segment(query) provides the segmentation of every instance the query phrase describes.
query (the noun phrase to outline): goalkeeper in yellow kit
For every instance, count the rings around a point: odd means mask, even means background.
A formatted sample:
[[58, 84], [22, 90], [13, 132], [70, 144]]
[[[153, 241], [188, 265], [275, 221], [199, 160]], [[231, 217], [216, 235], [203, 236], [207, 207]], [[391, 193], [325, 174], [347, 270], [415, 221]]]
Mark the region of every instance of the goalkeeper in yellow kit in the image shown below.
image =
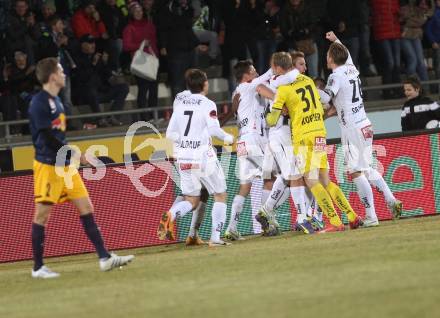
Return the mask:
[[335, 209], [333, 202], [337, 205], [340, 210], [346, 213], [352, 230], [362, 225], [362, 220], [354, 211], [340, 188], [330, 180], [328, 170], [328, 163], [326, 149], [326, 131], [324, 123], [324, 113], [317, 89], [312, 79], [304, 75], [299, 75], [293, 83], [279, 87], [277, 91], [274, 104], [271, 112], [267, 114], [266, 119], [268, 126], [275, 126], [284, 107], [287, 109], [290, 119], [293, 147], [297, 168], [304, 177], [306, 183], [313, 194], [322, 210], [330, 221], [330, 225], [324, 228], [321, 232], [328, 232], [343, 231], [345, 228]]

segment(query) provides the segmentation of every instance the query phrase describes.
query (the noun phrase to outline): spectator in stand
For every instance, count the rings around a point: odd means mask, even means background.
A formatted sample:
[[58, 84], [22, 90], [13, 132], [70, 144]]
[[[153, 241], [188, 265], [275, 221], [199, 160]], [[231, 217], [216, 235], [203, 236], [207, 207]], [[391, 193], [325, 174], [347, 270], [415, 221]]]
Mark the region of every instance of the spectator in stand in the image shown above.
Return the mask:
[[30, 11], [27, 1], [23, 0], [15, 0], [14, 11], [10, 14], [8, 22], [8, 28], [6, 37], [9, 54], [9, 58], [11, 59], [14, 52], [19, 50], [24, 52], [27, 55], [29, 64], [33, 64], [35, 60], [34, 55], [34, 46], [40, 35], [40, 31], [36, 21], [34, 13]]
[[109, 38], [104, 24], [99, 13], [96, 9], [96, 1], [92, 0], [84, 0], [79, 10], [76, 11], [71, 21], [73, 31], [76, 38], [79, 39], [85, 35], [89, 35], [93, 36], [97, 40], [103, 39], [105, 40]]
[[359, 64], [359, 54], [360, 44], [359, 40], [361, 23], [361, 0], [329, 0], [327, 4], [327, 13], [329, 21], [329, 26], [331, 30], [334, 30], [337, 36], [349, 50], [354, 63], [358, 68]]
[[194, 32], [198, 39], [200, 43], [208, 43], [209, 47], [208, 54], [210, 58], [210, 65], [215, 64], [220, 54], [220, 49], [218, 39], [218, 35], [215, 31], [215, 16], [213, 10], [213, 6], [211, 5], [211, 1], [203, 0], [192, 0], [192, 6], [194, 10], [194, 21], [193, 28]]
[[120, 72], [120, 57], [122, 50], [122, 31], [127, 23], [126, 18], [123, 13], [121, 8], [117, 6], [116, 0], [104, 0], [98, 10], [105, 26], [109, 37], [109, 51], [110, 59], [109, 63], [113, 70]]
[[192, 67], [194, 58], [195, 48], [198, 46], [199, 42], [192, 29], [193, 10], [187, 0], [169, 0], [167, 6], [162, 7], [158, 16], [158, 23], [157, 27], [159, 35], [159, 40], [160, 54], [167, 58], [168, 66], [168, 77], [171, 88], [173, 98], [180, 92], [185, 90], [185, 82], [184, 75], [186, 70]]
[[440, 114], [440, 107], [437, 102], [433, 101], [429, 97], [423, 96], [421, 84], [419, 80], [416, 76], [411, 76], [404, 81], [404, 92], [407, 99], [402, 108], [401, 121], [402, 131], [439, 128]]
[[316, 18], [313, 16], [311, 8], [308, 3], [307, 3], [302, 0], [288, 0], [280, 17], [280, 28], [289, 49], [295, 49], [304, 53], [308, 69], [308, 75], [313, 78], [318, 76], [318, 57], [317, 46], [314, 37], [314, 33], [316, 22]]
[[402, 26], [402, 33], [401, 46], [406, 64], [406, 71], [407, 75], [413, 75], [417, 74], [422, 81], [428, 81], [428, 74], [424, 58], [424, 54], [422, 45], [423, 31], [423, 26], [427, 20], [428, 16], [432, 16], [432, 11], [427, 4], [425, 0], [418, 0], [413, 4], [408, 0], [406, 0], [400, 9], [400, 19]]
[[247, 59], [249, 53], [253, 61], [258, 61], [258, 52], [256, 44], [257, 38], [255, 30], [258, 24], [258, 17], [257, 13], [258, 9], [256, 0], [224, 0], [220, 2], [220, 13], [224, 24], [225, 32], [223, 62], [224, 76], [229, 78], [229, 84], [231, 92], [235, 88], [236, 82], [232, 71], [237, 61]]
[[74, 61], [70, 52], [74, 52], [75, 48], [75, 41], [65, 34], [65, 25], [63, 21], [59, 16], [52, 15], [47, 22], [47, 26], [39, 40], [37, 54], [39, 60], [49, 57], [58, 57], [65, 73], [66, 77], [65, 82], [65, 86], [61, 91], [59, 95], [63, 103], [66, 115], [72, 115], [71, 86], [71, 72], [76, 66]]
[[[130, 20], [123, 32], [123, 46], [124, 50], [129, 52], [133, 56], [140, 46], [142, 41], [146, 41], [146, 45], [144, 51], [148, 53], [153, 53], [157, 56], [159, 54], [157, 46], [156, 28], [151, 18], [144, 18], [142, 7], [136, 1], [129, 4], [129, 10]], [[158, 85], [157, 81], [152, 81], [136, 76], [135, 77], [138, 88], [137, 103], [138, 108], [152, 108], [157, 106], [158, 100]], [[153, 118], [151, 113], [142, 113], [141, 119], [147, 121]], [[148, 103], [147, 100], [147, 93], [148, 95]]]
[[361, 7], [360, 12], [360, 20], [359, 41], [360, 47], [359, 58], [360, 72], [362, 76], [370, 77], [371, 76], [377, 76], [377, 71], [373, 61], [370, 46], [370, 11], [369, 0], [361, 0], [360, 3]]
[[430, 43], [433, 51], [433, 64], [437, 80], [440, 79], [440, 0], [435, 0], [435, 10], [433, 15], [428, 21], [425, 26], [425, 31], [426, 37]]
[[[25, 53], [17, 50], [14, 54], [14, 62], [8, 71], [5, 80], [9, 88], [10, 94], [10, 98], [9, 102], [6, 106], [5, 115], [5, 120], [15, 120], [21, 118], [27, 118], [29, 104], [33, 94], [37, 85], [35, 74], [35, 66], [28, 63], [28, 59]], [[11, 133], [21, 133], [19, 132], [28, 133], [27, 126], [15, 127]]]
[[[383, 54], [382, 77], [383, 84], [400, 83], [400, 45], [401, 31], [399, 17], [400, 12], [399, 0], [371, 0], [372, 21], [373, 33], [375, 40]], [[392, 98], [400, 96], [400, 92], [393, 90], [384, 90], [384, 98]]]
[[50, 17], [52, 16], [56, 13], [56, 9], [55, 2], [52, 0], [47, 0], [49, 1], [45, 1], [41, 6], [41, 10], [38, 16], [39, 16], [40, 27], [43, 24], [48, 22]]
[[156, 20], [156, 2], [153, 0], [142, 0], [141, 3], [144, 13], [144, 17], [148, 20], [154, 22], [152, 23], [156, 23], [155, 18]]
[[67, 19], [71, 17], [77, 10], [81, 6], [82, 0], [55, 0], [57, 14], [59, 14], [63, 19]]
[[256, 31], [258, 35], [257, 43], [258, 53], [258, 57], [257, 70], [259, 74], [263, 74], [268, 68], [272, 54], [276, 51], [278, 44], [282, 42], [282, 37], [280, 29], [280, 9], [275, 0], [265, 0], [259, 8], [258, 13], [258, 27]]
[[[118, 111], [123, 109], [125, 100], [129, 90], [127, 83], [117, 83], [113, 84], [109, 81], [112, 75], [111, 70], [108, 64], [109, 56], [106, 52], [101, 53], [96, 51], [95, 37], [88, 35], [83, 35], [80, 40], [81, 47], [79, 52], [75, 59], [77, 67], [73, 70], [72, 77], [72, 86], [73, 96], [78, 98], [76, 104], [85, 103], [89, 105], [94, 113], [98, 113], [102, 111], [100, 103], [112, 102], [111, 111]], [[122, 124], [115, 116], [105, 118], [101, 118], [98, 122], [99, 127], [118, 126]], [[94, 127], [86, 124], [85, 128]]]

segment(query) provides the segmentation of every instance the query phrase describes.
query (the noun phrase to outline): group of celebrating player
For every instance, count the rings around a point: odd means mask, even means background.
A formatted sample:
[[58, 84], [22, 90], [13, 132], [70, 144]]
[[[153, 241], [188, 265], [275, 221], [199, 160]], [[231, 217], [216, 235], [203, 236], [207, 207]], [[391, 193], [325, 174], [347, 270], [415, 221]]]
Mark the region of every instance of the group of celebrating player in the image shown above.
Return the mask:
[[[273, 54], [270, 69], [259, 77], [251, 61], [239, 61], [234, 68], [238, 85], [234, 93], [231, 110], [222, 118], [222, 124], [236, 114], [239, 135], [236, 145], [239, 168], [240, 188], [232, 203], [230, 221], [224, 236], [229, 240], [243, 240], [237, 228], [244, 203], [251, 190], [253, 179], [263, 178], [262, 206], [255, 218], [261, 224], [263, 235], [271, 236], [282, 234], [276, 218], [276, 210], [290, 195], [297, 211], [296, 229], [306, 234], [344, 231], [345, 227], [335, 209], [335, 205], [347, 215], [350, 228], [379, 226], [375, 210], [372, 186], [382, 193], [394, 218], [400, 218], [403, 203], [396, 199], [380, 174], [372, 166], [372, 153], [373, 133], [371, 124], [364, 109], [360, 78], [347, 49], [337, 38], [333, 32], [328, 32], [325, 37], [332, 42], [327, 53], [327, 65], [332, 71], [325, 86], [323, 79], [313, 80], [305, 75], [306, 65], [302, 52], [278, 52]], [[183, 196], [178, 196], [171, 209], [162, 215], [157, 233], [161, 240], [175, 238], [174, 223], [177, 218], [194, 211], [187, 245], [199, 245], [205, 243], [198, 237], [198, 230], [203, 219], [208, 194], [213, 195], [215, 201], [212, 211], [212, 230], [209, 246], [222, 246], [230, 244], [221, 240], [220, 235], [226, 220], [226, 184], [224, 174], [211, 143], [211, 137], [217, 137], [229, 145], [234, 142], [234, 137], [221, 130], [215, 103], [206, 98], [209, 89], [206, 74], [194, 68], [186, 73], [187, 90], [177, 95], [173, 107], [173, 114], [165, 136], [174, 142], [174, 153], [180, 178], [180, 185]], [[345, 167], [356, 186], [359, 197], [366, 210], [364, 221], [355, 213], [339, 186], [330, 180], [326, 148], [326, 129], [323, 120], [337, 114], [340, 128]], [[324, 225], [322, 213], [329, 219], [329, 225]]]
[[[334, 206], [346, 214], [351, 228], [375, 226], [379, 224], [374, 205], [372, 186], [383, 194], [394, 218], [400, 218], [403, 204], [395, 198], [383, 178], [372, 166], [372, 151], [373, 131], [364, 109], [359, 74], [347, 50], [331, 31], [326, 36], [332, 43], [327, 54], [327, 63], [332, 72], [326, 85], [319, 79], [313, 80], [304, 75], [306, 67], [303, 53], [273, 53], [270, 70], [259, 77], [250, 61], [239, 61], [234, 69], [238, 85], [234, 93], [231, 111], [222, 120], [223, 124], [236, 113], [239, 135], [236, 145], [239, 167], [240, 188], [233, 200], [230, 221], [224, 236], [229, 240], [242, 240], [237, 227], [244, 204], [255, 178], [263, 178], [262, 206], [256, 216], [264, 235], [273, 236], [281, 233], [276, 217], [276, 209], [291, 195], [297, 211], [296, 229], [308, 234], [341, 231], [345, 228]], [[58, 163], [59, 152], [74, 154], [76, 150], [68, 146], [65, 138], [66, 122], [64, 108], [58, 95], [65, 85], [65, 74], [57, 58], [46, 58], [37, 63], [36, 74], [43, 88], [32, 100], [29, 110], [30, 126], [35, 149], [34, 172], [34, 190], [36, 207], [32, 225], [32, 246], [34, 263], [32, 278], [54, 278], [60, 275], [44, 265], [43, 259], [46, 227], [53, 205], [69, 200], [77, 207], [85, 233], [98, 253], [100, 270], [106, 271], [126, 265], [134, 259], [133, 255], [119, 256], [108, 251], [93, 215], [94, 209], [85, 186], [77, 170], [72, 177], [72, 183], [68, 186], [64, 177], [58, 170], [65, 171], [71, 163], [69, 155]], [[214, 197], [210, 246], [230, 245], [220, 238], [226, 221], [226, 185], [225, 176], [211, 141], [215, 136], [231, 146], [235, 138], [222, 129], [218, 118], [216, 104], [206, 97], [209, 87], [206, 74], [196, 68], [186, 72], [187, 90], [178, 94], [173, 105], [173, 113], [166, 134], [173, 142], [183, 196], [178, 196], [171, 209], [162, 215], [157, 232], [159, 239], [174, 239], [174, 221], [193, 210], [192, 220], [187, 245], [199, 245], [205, 243], [198, 237], [198, 231], [203, 220], [208, 194]], [[355, 213], [341, 190], [329, 177], [329, 167], [327, 159], [325, 117], [338, 115], [346, 167], [357, 188], [360, 199], [367, 211], [364, 221]], [[94, 160], [81, 155], [80, 162], [86, 164]], [[322, 214], [327, 216], [329, 224], [324, 226]]]

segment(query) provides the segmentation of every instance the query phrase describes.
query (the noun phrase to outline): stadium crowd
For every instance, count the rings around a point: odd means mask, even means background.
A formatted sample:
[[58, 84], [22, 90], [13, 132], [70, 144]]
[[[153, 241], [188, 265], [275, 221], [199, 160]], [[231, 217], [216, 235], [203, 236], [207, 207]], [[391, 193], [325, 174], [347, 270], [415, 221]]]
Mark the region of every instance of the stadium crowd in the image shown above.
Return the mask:
[[[35, 73], [36, 62], [46, 57], [59, 57], [67, 78], [67, 84], [61, 95], [67, 114], [71, 114], [73, 105], [89, 105], [94, 113], [102, 112], [102, 102], [111, 102], [111, 110], [122, 110], [129, 90], [127, 79], [133, 55], [146, 39], [145, 51], [160, 57], [160, 71], [168, 74], [166, 83], [171, 87], [172, 96], [185, 89], [184, 74], [187, 69], [197, 65], [200, 56], [208, 57], [209, 65], [222, 65], [222, 76], [229, 79], [231, 90], [235, 87], [230, 68], [238, 61], [251, 57], [261, 75], [267, 69], [270, 55], [276, 51], [298, 50], [304, 52], [309, 77], [328, 76], [325, 55], [329, 45], [324, 36], [325, 30], [333, 30], [349, 50], [354, 62], [364, 77], [380, 75], [384, 84], [401, 82], [403, 78], [414, 75], [423, 81], [429, 79], [427, 56], [432, 57], [433, 77], [440, 78], [440, 1], [416, 0], [193, 0], [69, 0], [0, 0], [0, 70], [0, 103], [3, 120], [26, 118], [30, 99], [38, 89]], [[138, 108], [155, 107], [158, 103], [158, 82], [133, 76], [138, 87], [137, 104]], [[117, 117], [101, 118], [83, 124], [85, 129], [122, 125]], [[383, 98], [403, 97], [403, 90], [384, 90]], [[18, 127], [20, 133], [27, 133], [26, 128]], [[151, 119], [145, 113], [141, 119]]]

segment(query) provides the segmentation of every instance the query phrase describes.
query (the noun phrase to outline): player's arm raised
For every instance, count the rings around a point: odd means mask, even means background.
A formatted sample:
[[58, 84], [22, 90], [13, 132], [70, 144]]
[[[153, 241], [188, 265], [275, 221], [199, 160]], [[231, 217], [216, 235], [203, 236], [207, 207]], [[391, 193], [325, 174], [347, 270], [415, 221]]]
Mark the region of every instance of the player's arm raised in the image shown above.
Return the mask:
[[288, 91], [285, 86], [281, 86], [283, 87], [278, 88], [274, 103], [272, 107], [272, 110], [266, 115], [266, 119], [267, 125], [271, 127], [276, 125], [276, 124], [278, 120], [281, 115], [283, 107], [284, 106], [287, 99], [287, 93]]
[[326, 33], [326, 39], [330, 40], [329, 41], [338, 43], [344, 46], [348, 53], [348, 57], [346, 63], [344, 64], [347, 64], [354, 65], [350, 52], [347, 48], [337, 37], [334, 33], [333, 31], [330, 31]]
[[259, 84], [256, 90], [259, 95], [265, 98], [272, 100], [274, 100], [275, 96], [275, 93], [269, 88], [265, 85], [263, 84]]
[[206, 118], [208, 129], [209, 134], [213, 137], [215, 137], [221, 140], [227, 144], [229, 145], [233, 143], [235, 138], [231, 135], [225, 132], [220, 126], [219, 119], [218, 121], [216, 105], [213, 101], [212, 104], [208, 111]]
[[224, 126], [236, 113], [238, 109], [241, 99], [241, 95], [238, 93], [236, 93], [233, 98], [232, 102], [231, 107], [228, 112], [221, 117], [220, 122], [220, 126]]

